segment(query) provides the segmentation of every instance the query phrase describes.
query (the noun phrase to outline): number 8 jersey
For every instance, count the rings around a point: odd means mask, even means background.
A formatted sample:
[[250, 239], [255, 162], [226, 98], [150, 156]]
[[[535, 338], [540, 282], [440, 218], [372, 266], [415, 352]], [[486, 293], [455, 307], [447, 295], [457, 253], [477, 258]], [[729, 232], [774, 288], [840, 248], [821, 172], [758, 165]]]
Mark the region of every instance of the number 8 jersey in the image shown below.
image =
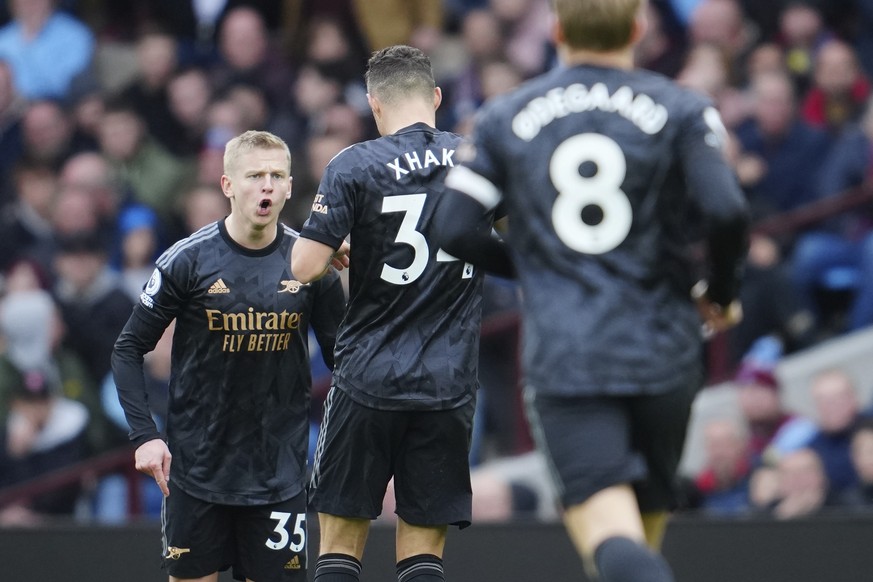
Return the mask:
[[559, 68], [486, 105], [480, 113], [473, 138], [456, 155], [458, 166], [447, 176], [447, 186], [467, 194], [491, 209], [501, 204], [509, 217], [508, 241], [522, 287], [525, 339], [523, 356], [527, 382], [541, 392], [563, 395], [660, 393], [675, 386], [677, 374], [701, 374], [700, 320], [688, 293], [697, 275], [688, 256], [689, 243], [703, 235], [707, 217], [731, 213], [746, 204], [721, 151], [726, 135], [718, 113], [707, 100], [654, 73], [585, 66]]
[[327, 166], [302, 235], [337, 249], [348, 235], [351, 246], [349, 302], [336, 342], [334, 384], [362, 405], [388, 410], [438, 410], [459, 407], [473, 398], [477, 385], [478, 343], [481, 314], [482, 276], [469, 265], [443, 252], [431, 242], [431, 222], [448, 169], [454, 165], [454, 154], [461, 137], [418, 123], [387, 136], [350, 146], [335, 157]]

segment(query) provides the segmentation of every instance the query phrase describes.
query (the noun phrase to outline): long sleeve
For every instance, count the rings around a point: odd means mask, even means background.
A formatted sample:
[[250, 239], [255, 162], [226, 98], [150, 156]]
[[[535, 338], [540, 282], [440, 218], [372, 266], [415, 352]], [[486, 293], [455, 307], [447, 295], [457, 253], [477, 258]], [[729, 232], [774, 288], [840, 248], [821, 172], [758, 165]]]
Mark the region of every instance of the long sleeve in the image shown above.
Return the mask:
[[720, 149], [716, 145], [720, 122], [714, 109], [708, 107], [701, 116], [695, 118], [679, 140], [680, 154], [689, 192], [705, 217], [709, 260], [708, 295], [711, 300], [721, 305], [728, 305], [737, 297], [742, 279], [748, 245], [748, 234], [750, 219], [746, 201], [733, 172], [726, 162]]
[[317, 283], [321, 289], [314, 302], [311, 321], [313, 330], [320, 347], [325, 364], [332, 370], [334, 366], [334, 349], [336, 340], [337, 330], [345, 312], [345, 296], [339, 274], [331, 268], [328, 274]]
[[153, 350], [166, 328], [149, 321], [140, 315], [141, 306], [137, 306], [118, 338], [115, 344], [111, 359], [113, 374], [120, 402], [130, 427], [129, 438], [137, 446], [149, 440], [162, 437], [155, 423], [150, 412], [143, 368], [144, 355]]

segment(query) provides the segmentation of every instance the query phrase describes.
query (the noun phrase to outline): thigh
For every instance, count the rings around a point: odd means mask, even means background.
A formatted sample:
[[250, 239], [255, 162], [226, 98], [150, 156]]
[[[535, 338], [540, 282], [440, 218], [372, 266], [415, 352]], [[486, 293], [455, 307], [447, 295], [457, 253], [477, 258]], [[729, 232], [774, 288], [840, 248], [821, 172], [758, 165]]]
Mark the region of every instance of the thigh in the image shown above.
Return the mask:
[[232, 519], [227, 507], [206, 502], [189, 495], [171, 483], [170, 495], [165, 498], [162, 512], [163, 564], [169, 575], [179, 578], [198, 578], [229, 568], [235, 559], [235, 549]]
[[631, 418], [626, 397], [550, 397], [538, 395], [534, 388], [529, 387], [524, 391], [528, 416], [537, 447], [543, 454], [549, 466], [552, 479], [563, 506], [568, 507], [583, 503], [596, 493], [614, 485], [633, 482], [646, 477], [646, 466], [643, 456], [632, 448]]
[[333, 386], [326, 401], [324, 416], [317, 443], [310, 487], [310, 504], [315, 511], [341, 517], [375, 519], [381, 512], [384, 495], [393, 471], [392, 461], [396, 446], [400, 442], [406, 421], [406, 413], [377, 410], [356, 403], [341, 390]]
[[274, 504], [234, 508], [235, 520], [235, 533], [237, 548], [237, 559], [234, 565], [234, 576], [238, 579], [250, 579], [259, 582], [266, 582], [294, 580], [305, 582], [307, 575], [307, 549], [308, 535], [306, 519], [306, 493], [301, 493], [292, 499]]
[[635, 397], [631, 401], [633, 436], [633, 448], [641, 452], [645, 459], [648, 470], [648, 479], [634, 483], [641, 511], [645, 512], [669, 510], [676, 507], [676, 474], [685, 443], [691, 408], [699, 383], [691, 377], [668, 392], [663, 394]]
[[463, 528], [470, 524], [472, 507], [469, 456], [475, 400], [453, 410], [410, 413], [410, 419], [395, 461], [394, 485], [396, 501], [396, 513], [408, 524], [422, 526], [456, 525]]

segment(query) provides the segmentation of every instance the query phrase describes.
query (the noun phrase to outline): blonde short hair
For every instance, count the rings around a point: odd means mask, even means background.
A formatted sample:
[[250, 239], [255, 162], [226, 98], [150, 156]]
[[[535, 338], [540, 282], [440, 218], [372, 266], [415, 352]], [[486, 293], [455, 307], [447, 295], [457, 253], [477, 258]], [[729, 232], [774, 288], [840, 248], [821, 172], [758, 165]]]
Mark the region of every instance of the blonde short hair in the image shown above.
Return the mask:
[[286, 142], [281, 138], [269, 132], [261, 131], [249, 130], [231, 139], [226, 145], [223, 160], [224, 173], [228, 175], [233, 171], [235, 162], [241, 154], [257, 149], [280, 149], [284, 151], [287, 157], [289, 174], [291, 166], [291, 156], [289, 148]]
[[598, 51], [608, 51], [620, 49], [629, 45], [632, 40], [635, 18], [647, 0], [553, 0], [553, 6], [563, 33], [565, 42], [569, 48]]

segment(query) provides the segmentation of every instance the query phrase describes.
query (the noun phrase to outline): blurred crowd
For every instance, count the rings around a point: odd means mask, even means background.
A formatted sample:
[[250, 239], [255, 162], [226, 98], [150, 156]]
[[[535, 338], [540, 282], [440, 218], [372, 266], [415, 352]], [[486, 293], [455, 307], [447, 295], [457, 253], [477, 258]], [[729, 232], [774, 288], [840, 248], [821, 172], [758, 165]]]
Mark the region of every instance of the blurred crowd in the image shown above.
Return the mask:
[[[0, 430], [0, 489], [124, 445], [127, 431], [108, 368], [112, 345], [161, 252], [177, 240], [228, 214], [229, 206], [219, 187], [224, 143], [247, 129], [266, 129], [287, 140], [292, 152], [293, 195], [281, 219], [296, 229], [305, 221], [324, 165], [347, 145], [377, 136], [367, 105], [363, 74], [369, 52], [396, 43], [414, 44], [429, 53], [445, 97], [436, 122], [440, 128], [466, 134], [481, 103], [556, 65], [548, 0], [213, 0], [9, 0], [0, 7]], [[873, 170], [873, 0], [649, 0], [649, 27], [638, 52], [638, 64], [712, 97], [730, 135], [726, 152], [750, 201], [755, 222], [742, 298], [746, 315], [743, 324], [725, 337], [720, 375], [737, 376], [742, 401], [773, 409], [715, 423], [706, 430], [707, 469], [686, 482], [687, 507], [737, 513], [754, 511], [789, 517], [838, 503], [873, 506], [873, 429], [862, 413], [867, 403], [835, 394], [834, 383], [853, 393], [852, 381], [834, 369], [812, 383], [818, 418], [795, 418], [781, 407], [771, 367], [748, 369], [762, 338], [779, 357], [873, 324], [873, 201], [862, 190]], [[513, 285], [489, 279], [482, 353], [482, 388], [474, 448], [478, 518], [488, 520], [557, 515], [541, 462], [533, 452], [519, 403]], [[0, 522], [16, 523], [55, 513], [115, 521], [127, 518], [127, 486], [104, 475], [16, 507], [0, 508]], [[151, 402], [158, 417], [166, 403], [171, 331], [147, 361]], [[828, 406], [844, 398], [841, 420], [828, 421]], [[160, 502], [145, 482], [142, 505], [148, 510]]]

